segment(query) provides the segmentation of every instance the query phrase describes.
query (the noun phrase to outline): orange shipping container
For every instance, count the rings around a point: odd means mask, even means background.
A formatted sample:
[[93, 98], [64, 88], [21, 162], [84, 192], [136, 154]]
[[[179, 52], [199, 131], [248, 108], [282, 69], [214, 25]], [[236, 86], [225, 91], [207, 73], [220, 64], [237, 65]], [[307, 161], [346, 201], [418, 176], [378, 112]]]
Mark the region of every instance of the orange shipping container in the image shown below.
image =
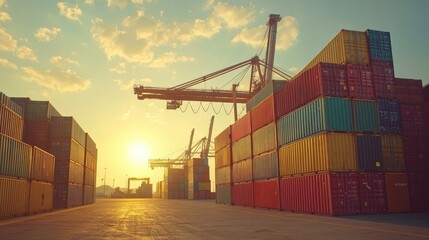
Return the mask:
[[288, 176], [307, 173], [331, 171], [335, 172], [352, 171], [357, 171], [356, 159], [355, 141], [353, 135], [348, 133], [322, 133], [298, 141], [280, 148], [279, 153], [279, 163], [281, 176]]
[[33, 149], [33, 157], [31, 167], [31, 179], [33, 180], [46, 182], [53, 183], [54, 179], [55, 157], [51, 154], [39, 148], [34, 146]]
[[47, 211], [52, 210], [53, 206], [53, 185], [50, 183], [31, 181], [30, 186], [30, 192], [29, 197], [30, 195], [29, 206], [29, 213], [34, 213]]
[[252, 133], [253, 152], [253, 156], [256, 156], [266, 152], [268, 152], [276, 148], [277, 144], [276, 127], [276, 126], [275, 122], [272, 123], [259, 129]]
[[387, 205], [389, 213], [404, 213], [410, 211], [410, 207], [409, 190], [408, 179], [406, 173], [386, 173], [385, 176], [386, 191], [387, 201]]
[[229, 126], [224, 130], [221, 133], [215, 137], [215, 150], [216, 152], [221, 149], [230, 144], [231, 142], [231, 126]]
[[233, 162], [237, 162], [241, 160], [247, 159], [252, 157], [251, 140], [251, 136], [249, 135], [245, 137], [232, 144], [232, 160]]
[[231, 145], [228, 145], [215, 152], [215, 168], [218, 168], [226, 166], [231, 164]]
[[0, 218], [5, 218], [24, 215], [28, 213], [29, 188], [30, 186], [29, 181], [16, 179], [6, 178], [0, 177]]
[[275, 119], [274, 98], [274, 94], [271, 94], [264, 100], [251, 110], [251, 111], [252, 132], [274, 121]]

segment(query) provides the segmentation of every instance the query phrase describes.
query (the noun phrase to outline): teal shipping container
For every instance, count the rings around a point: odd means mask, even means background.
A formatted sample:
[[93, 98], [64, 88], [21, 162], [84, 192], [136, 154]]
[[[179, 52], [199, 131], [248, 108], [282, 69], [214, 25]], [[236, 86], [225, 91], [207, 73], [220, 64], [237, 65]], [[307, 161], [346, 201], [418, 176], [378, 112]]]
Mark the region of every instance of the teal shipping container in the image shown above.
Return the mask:
[[272, 123], [268, 125], [257, 130], [252, 133], [253, 155], [254, 156], [267, 152], [268, 152], [276, 148], [276, 127], [275, 123]]
[[375, 133], [380, 132], [380, 128], [378, 110], [376, 101], [368, 100], [353, 100], [353, 104], [354, 126], [354, 130], [357, 132], [362, 132]]
[[268, 84], [246, 103], [246, 111], [249, 112], [261, 102], [267, 98], [270, 95], [275, 92], [276, 92], [287, 83], [287, 81], [275, 80], [273, 80]]
[[30, 177], [30, 169], [32, 157], [32, 147], [29, 145], [7, 136], [3, 134], [0, 134], [0, 175], [4, 176], [8, 176], [27, 179]]
[[231, 204], [231, 184], [217, 184], [216, 187], [216, 203], [221, 204]]
[[319, 98], [283, 117], [278, 120], [277, 125], [277, 131], [278, 145], [280, 146], [323, 131], [336, 132], [353, 132], [352, 121], [352, 113], [350, 99], [333, 97], [325, 97], [323, 98]]

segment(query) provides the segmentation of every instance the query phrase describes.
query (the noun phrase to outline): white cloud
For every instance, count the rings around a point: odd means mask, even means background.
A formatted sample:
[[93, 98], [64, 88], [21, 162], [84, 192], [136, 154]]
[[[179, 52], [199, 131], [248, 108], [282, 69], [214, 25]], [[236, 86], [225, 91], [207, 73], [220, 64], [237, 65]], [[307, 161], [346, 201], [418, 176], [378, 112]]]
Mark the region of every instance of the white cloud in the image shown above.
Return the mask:
[[144, 0], [133, 0], [131, 1], [135, 4], [141, 4], [139, 5], [143, 4]]
[[69, 65], [74, 65], [79, 66], [79, 62], [76, 61], [68, 58], [64, 58], [61, 56], [52, 56], [50, 59], [50, 63], [59, 67], [65, 67]]
[[151, 121], [156, 124], [165, 126], [166, 124], [167, 126], [167, 123], [161, 115], [159, 114], [154, 115], [148, 112], [145, 113], [145, 118]]
[[292, 67], [288, 69], [289, 71], [296, 74], [296, 72], [297, 74], [299, 69], [296, 67]]
[[[297, 40], [299, 34], [299, 30], [297, 24], [297, 20], [293, 17], [287, 16], [281, 20], [278, 24], [277, 29], [277, 33], [276, 50], [286, 50], [292, 46]], [[253, 29], [245, 28], [237, 35], [232, 39], [232, 42], [235, 43], [241, 42], [245, 44], [249, 45], [255, 48], [259, 47], [260, 44], [266, 30], [266, 25], [261, 25]]]
[[6, 12], [0, 12], [0, 21], [4, 22], [8, 21], [12, 20], [11, 19], [10, 15]]
[[31, 60], [32, 61], [36, 61], [36, 63], [38, 59], [37, 58], [32, 51], [33, 50], [26, 46], [20, 46], [16, 51], [16, 56], [21, 59]]
[[94, 4], [94, 0], [85, 0], [85, 4], [92, 5]]
[[47, 42], [53, 40], [61, 31], [61, 29], [55, 27], [51, 29], [47, 28], [39, 28], [34, 35], [35, 37], [41, 41], [45, 41]]
[[5, 2], [5, 0], [0, 0], [0, 8]]
[[181, 56], [177, 57], [175, 53], [171, 52], [166, 52], [168, 53], [165, 53], [160, 57], [154, 60], [149, 66], [150, 67], [157, 68], [161, 68], [166, 67], [166, 65], [177, 62], [186, 62], [193, 61], [195, 60], [191, 57]]
[[110, 7], [117, 7], [121, 9], [124, 9], [126, 6], [127, 8], [128, 0], [107, 0], [107, 6]]
[[162, 9], [160, 12], [160, 16], [163, 17], [164, 15], [164, 11]]
[[249, 7], [230, 5], [227, 3], [218, 2], [217, 4], [210, 4], [213, 9], [213, 17], [216, 19], [225, 23], [227, 27], [232, 28], [236, 28], [241, 27], [246, 25], [253, 20], [253, 16], [255, 11], [255, 7], [251, 5]]
[[17, 65], [9, 61], [8, 59], [0, 58], [0, 65], [10, 68], [17, 70], [15, 69], [17, 69]]
[[13, 39], [12, 35], [11, 35], [7, 32], [4, 29], [0, 28], [0, 51], [7, 51], [11, 52], [15, 51], [15, 50], [17, 46], [17, 41]]
[[76, 73], [69, 69], [64, 70], [56, 68], [52, 70], [41, 70], [35, 69], [31, 67], [22, 67], [21, 69], [25, 75], [23, 77], [24, 80], [31, 82], [35, 82], [40, 85], [47, 88], [61, 92], [66, 92], [83, 91], [87, 89], [91, 84], [90, 80], [80, 77]]
[[126, 120], [129, 119], [130, 115], [131, 117], [132, 112], [134, 112], [135, 108], [136, 107], [132, 106], [128, 109], [128, 111], [123, 114], [122, 114], [121, 118], [122, 120]]
[[64, 2], [60, 2], [56, 4], [60, 11], [60, 14], [71, 20], [79, 21], [79, 19], [82, 15], [82, 10], [77, 6], [79, 5], [71, 6], [67, 4], [69, 3]]
[[120, 90], [122, 91], [126, 91], [132, 88], [136, 81], [135, 79], [130, 80], [128, 83], [125, 83], [121, 80], [120, 80], [117, 79], [113, 81], [118, 85]]
[[124, 63], [120, 63], [119, 65], [115, 67], [110, 69], [110, 73], [111, 72], [119, 74], [123, 74], [127, 72], [126, 69], [126, 64]]

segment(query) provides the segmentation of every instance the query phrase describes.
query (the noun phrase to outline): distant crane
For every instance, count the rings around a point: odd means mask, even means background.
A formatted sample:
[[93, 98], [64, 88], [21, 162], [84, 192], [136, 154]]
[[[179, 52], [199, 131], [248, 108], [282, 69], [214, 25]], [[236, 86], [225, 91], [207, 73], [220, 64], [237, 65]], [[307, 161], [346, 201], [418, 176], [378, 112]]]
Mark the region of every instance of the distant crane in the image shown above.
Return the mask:
[[194, 129], [192, 129], [189, 144], [188, 149], [184, 151], [181, 155], [174, 159], [149, 159], [149, 165], [152, 169], [156, 167], [171, 168], [184, 168], [187, 163], [187, 161], [197, 156], [200, 158], [204, 158], [213, 157], [214, 148], [211, 143], [212, 143], [211, 139], [212, 135], [214, 120], [214, 115], [211, 118], [209, 130], [208, 137], [204, 137], [194, 145], [192, 145], [193, 138], [194, 134]]
[[128, 179], [128, 184], [127, 193], [130, 194], [130, 182], [133, 181], [142, 181], [147, 183], [148, 185], [150, 182], [150, 178], [141, 178], [131, 177], [129, 178]]
[[[266, 85], [272, 81], [272, 72], [289, 81], [292, 77], [285, 73], [274, 66], [274, 58], [277, 29], [277, 24], [281, 19], [280, 15], [274, 14], [270, 14], [268, 24], [268, 35], [266, 57], [266, 62], [260, 60], [258, 56], [255, 56], [251, 59], [220, 70], [170, 88], [150, 87], [146, 87], [142, 85], [134, 85], [134, 94], [137, 95], [138, 100], [153, 99], [167, 100], [167, 109], [174, 110], [180, 107], [184, 101], [216, 102], [229, 103], [233, 103], [235, 121], [237, 121], [237, 103], [246, 103], [259, 91]], [[209, 90], [203, 89], [189, 89], [196, 85], [249, 65], [251, 66], [250, 82], [249, 87], [249, 91], [237, 91], [238, 84], [233, 84], [232, 90], [221, 90], [213, 89]], [[264, 71], [261, 70], [261, 66], [264, 67]], [[256, 73], [259, 79], [255, 77]]]

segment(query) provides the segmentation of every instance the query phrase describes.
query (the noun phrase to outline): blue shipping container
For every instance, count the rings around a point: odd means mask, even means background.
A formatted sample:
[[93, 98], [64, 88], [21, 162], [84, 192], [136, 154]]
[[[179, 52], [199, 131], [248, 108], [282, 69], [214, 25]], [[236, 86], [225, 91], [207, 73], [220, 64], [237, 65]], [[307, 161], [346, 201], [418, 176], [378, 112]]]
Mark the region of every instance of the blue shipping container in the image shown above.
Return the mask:
[[396, 134], [400, 134], [401, 132], [401, 126], [400, 109], [400, 105], [398, 100], [384, 99], [382, 99], [377, 101], [378, 107], [379, 118], [380, 124], [380, 131], [383, 133]]
[[385, 32], [372, 30], [367, 30], [369, 48], [370, 56], [371, 60], [382, 61], [386, 61], [393, 62], [390, 34], [389, 32]]
[[383, 159], [381, 141], [381, 137], [377, 135], [363, 134], [365, 135], [356, 135], [356, 144], [357, 158], [359, 171], [382, 171], [383, 167]]

